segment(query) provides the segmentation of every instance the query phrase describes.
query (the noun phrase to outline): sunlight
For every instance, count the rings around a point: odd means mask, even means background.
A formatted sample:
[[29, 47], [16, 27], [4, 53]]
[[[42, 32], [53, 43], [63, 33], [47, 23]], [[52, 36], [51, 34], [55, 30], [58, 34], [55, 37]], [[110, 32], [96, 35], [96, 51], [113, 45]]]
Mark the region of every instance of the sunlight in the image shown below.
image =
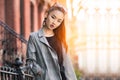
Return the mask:
[[[72, 0], [72, 2], [71, 2], [68, 0], [66, 1], [68, 10], [71, 13], [68, 13], [68, 17], [69, 21], [68, 20], [69, 28], [71, 27], [72, 34], [70, 39], [74, 41], [71, 41], [72, 44], [70, 45], [71, 49], [76, 53], [73, 54], [77, 54], [79, 58], [78, 59], [79, 69], [87, 73], [119, 73], [120, 71], [120, 0]], [[73, 35], [75, 36], [77, 37], [73, 37]], [[77, 51], [76, 49], [77, 47]]]

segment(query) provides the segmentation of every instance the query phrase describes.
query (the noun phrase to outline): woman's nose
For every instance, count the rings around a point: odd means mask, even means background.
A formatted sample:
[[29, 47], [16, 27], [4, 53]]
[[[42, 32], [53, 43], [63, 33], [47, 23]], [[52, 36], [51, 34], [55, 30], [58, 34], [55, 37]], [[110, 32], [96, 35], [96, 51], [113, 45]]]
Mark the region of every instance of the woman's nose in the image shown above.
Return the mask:
[[56, 20], [55, 20], [51, 23], [55, 25], [56, 24]]

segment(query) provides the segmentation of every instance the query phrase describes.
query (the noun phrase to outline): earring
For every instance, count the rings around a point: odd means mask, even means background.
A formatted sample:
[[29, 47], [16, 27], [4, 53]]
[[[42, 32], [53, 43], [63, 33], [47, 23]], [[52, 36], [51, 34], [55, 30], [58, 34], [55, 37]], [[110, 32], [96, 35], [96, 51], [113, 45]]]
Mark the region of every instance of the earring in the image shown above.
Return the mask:
[[44, 18], [43, 25], [44, 27], [46, 24], [46, 19], [48, 18]]

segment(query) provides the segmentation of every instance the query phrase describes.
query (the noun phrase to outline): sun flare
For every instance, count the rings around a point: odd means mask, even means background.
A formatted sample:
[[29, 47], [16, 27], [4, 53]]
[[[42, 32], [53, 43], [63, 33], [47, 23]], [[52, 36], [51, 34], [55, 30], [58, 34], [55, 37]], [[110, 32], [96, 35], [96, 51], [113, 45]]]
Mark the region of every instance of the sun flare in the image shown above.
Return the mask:
[[68, 37], [71, 54], [79, 55], [78, 56], [78, 61], [79, 69], [87, 73], [108, 73], [112, 74], [120, 73], [120, 0], [72, 0], [70, 3], [70, 0], [66, 0], [68, 11], [68, 21], [67, 28], [68, 32], [67, 35]]

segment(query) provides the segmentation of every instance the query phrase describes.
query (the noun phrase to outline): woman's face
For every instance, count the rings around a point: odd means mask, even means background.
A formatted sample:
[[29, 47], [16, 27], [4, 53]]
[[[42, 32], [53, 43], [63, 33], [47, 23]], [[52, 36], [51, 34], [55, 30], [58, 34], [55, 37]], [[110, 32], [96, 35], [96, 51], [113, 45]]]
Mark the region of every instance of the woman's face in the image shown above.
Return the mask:
[[64, 16], [63, 12], [62, 12], [58, 10], [53, 10], [55, 11], [51, 11], [48, 15], [46, 20], [46, 24], [48, 28], [52, 30], [58, 28], [56, 27], [60, 27], [59, 26], [62, 22], [64, 18]]

